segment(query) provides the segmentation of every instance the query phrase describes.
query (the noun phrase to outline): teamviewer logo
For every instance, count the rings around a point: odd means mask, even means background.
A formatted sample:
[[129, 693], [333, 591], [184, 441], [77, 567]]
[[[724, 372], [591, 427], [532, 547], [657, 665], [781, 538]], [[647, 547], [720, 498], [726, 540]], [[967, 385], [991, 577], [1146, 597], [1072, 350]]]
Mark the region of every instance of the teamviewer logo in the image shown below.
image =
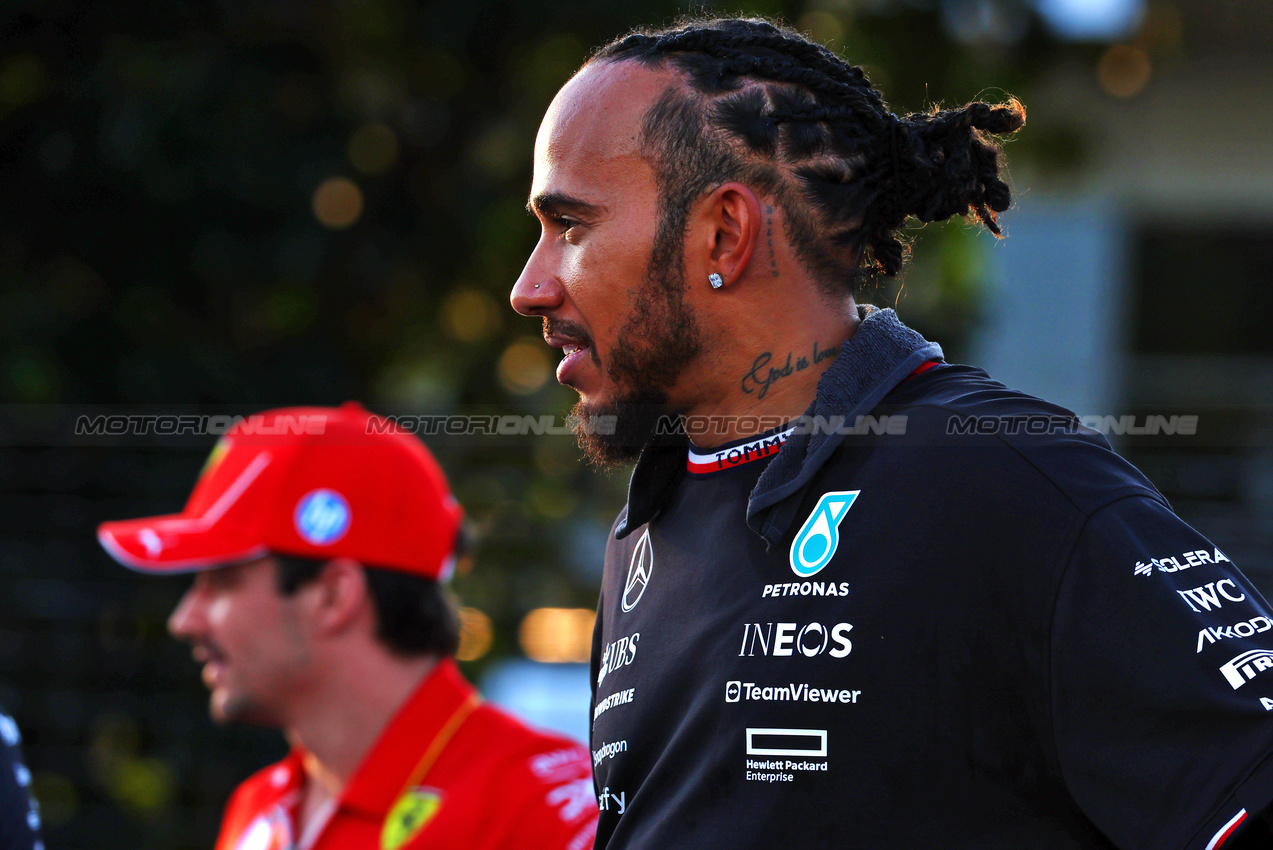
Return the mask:
[[734, 680], [726, 683], [725, 700], [728, 703], [735, 703], [739, 702], [741, 695], [741, 681]]

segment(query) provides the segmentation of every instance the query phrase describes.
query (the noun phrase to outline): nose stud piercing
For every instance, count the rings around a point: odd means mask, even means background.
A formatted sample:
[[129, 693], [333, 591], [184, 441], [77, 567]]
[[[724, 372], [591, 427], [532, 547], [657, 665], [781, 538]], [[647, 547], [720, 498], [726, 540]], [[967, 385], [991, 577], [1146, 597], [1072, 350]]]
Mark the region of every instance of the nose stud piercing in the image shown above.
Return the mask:
[[541, 285], [542, 284], [535, 284], [534, 287], [535, 289], [539, 289]]
[[722, 276], [718, 273], [711, 273], [708, 277], [710, 285], [713, 289], [720, 289], [724, 284]]

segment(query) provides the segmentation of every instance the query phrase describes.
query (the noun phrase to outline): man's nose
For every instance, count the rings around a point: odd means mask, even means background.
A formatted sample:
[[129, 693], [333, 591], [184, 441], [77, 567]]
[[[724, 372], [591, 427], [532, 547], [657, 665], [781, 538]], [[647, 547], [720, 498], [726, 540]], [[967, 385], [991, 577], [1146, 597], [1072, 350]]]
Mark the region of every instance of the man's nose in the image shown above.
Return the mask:
[[542, 241], [529, 258], [521, 274], [515, 283], [510, 294], [510, 302], [514, 310], [523, 315], [530, 316], [542, 316], [550, 313], [561, 305], [564, 295], [560, 282], [546, 266]]
[[187, 590], [168, 619], [167, 626], [170, 633], [174, 637], [180, 640], [191, 640], [199, 634], [205, 622], [205, 605], [197, 584]]

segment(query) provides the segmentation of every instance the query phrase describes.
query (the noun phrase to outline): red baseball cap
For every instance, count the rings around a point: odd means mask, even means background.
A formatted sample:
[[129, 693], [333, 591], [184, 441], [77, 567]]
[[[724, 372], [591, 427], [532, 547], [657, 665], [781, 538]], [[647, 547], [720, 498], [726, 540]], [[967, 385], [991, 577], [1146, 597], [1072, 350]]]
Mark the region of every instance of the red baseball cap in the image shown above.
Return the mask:
[[318, 559], [346, 556], [366, 565], [389, 568], [446, 581], [454, 568], [454, 552], [462, 513], [437, 462], [419, 439], [352, 402], [337, 408], [302, 407], [272, 410], [246, 417], [229, 429], [214, 448], [182, 513], [100, 524], [97, 538], [109, 554], [125, 566], [145, 572], [168, 573], [196, 571], [257, 558], [272, 552]]

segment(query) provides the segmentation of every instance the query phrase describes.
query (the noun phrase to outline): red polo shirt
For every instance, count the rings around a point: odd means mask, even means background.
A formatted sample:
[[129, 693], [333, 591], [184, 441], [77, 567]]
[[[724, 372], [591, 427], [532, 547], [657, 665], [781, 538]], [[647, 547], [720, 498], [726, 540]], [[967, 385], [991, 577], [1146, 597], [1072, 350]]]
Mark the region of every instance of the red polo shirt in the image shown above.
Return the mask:
[[351, 778], [333, 809], [301, 836], [296, 828], [296, 807], [304, 779], [302, 750], [294, 750], [282, 761], [253, 775], [234, 792], [227, 806], [216, 850], [425, 850], [429, 848], [465, 848], [469, 850], [586, 850], [591, 847], [598, 817], [587, 748], [568, 739], [531, 729], [503, 711], [484, 703], [449, 659], [439, 664], [393, 718]]

